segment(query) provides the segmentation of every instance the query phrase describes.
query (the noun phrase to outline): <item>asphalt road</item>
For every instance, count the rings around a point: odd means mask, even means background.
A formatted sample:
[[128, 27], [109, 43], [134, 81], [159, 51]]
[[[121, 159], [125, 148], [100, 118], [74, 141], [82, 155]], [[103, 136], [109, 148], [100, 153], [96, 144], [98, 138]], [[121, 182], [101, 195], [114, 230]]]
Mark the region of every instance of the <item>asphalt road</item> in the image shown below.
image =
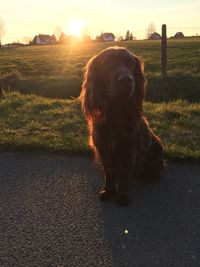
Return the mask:
[[200, 165], [184, 164], [169, 164], [165, 170], [161, 181], [156, 184], [143, 188], [136, 188], [134, 194], [134, 200], [130, 207], [122, 208], [117, 207], [112, 203], [100, 203], [97, 196], [102, 180], [101, 174], [92, 163], [91, 159], [82, 157], [70, 156], [39, 154], [0, 153], [0, 266], [6, 267], [11, 266], [39, 266], [96, 267], [100, 266], [111, 267], [147, 267], [168, 266], [173, 267], [200, 266]]

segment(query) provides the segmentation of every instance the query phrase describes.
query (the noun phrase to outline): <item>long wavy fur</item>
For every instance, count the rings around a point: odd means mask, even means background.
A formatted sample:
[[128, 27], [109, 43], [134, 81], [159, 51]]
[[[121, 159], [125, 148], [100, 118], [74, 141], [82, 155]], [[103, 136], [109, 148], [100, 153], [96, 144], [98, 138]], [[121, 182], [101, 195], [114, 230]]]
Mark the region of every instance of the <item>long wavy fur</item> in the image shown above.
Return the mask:
[[[153, 133], [148, 124], [147, 120], [143, 115], [143, 103], [145, 95], [146, 85], [146, 80], [144, 74], [144, 66], [139, 58], [124, 48], [118, 47], [105, 49], [100, 53], [89, 60], [85, 67], [82, 88], [80, 96], [82, 104], [82, 109], [88, 123], [90, 144], [97, 157], [104, 167], [105, 179], [105, 183], [100, 193], [100, 199], [115, 198], [121, 204], [127, 204], [129, 182], [136, 177], [150, 179], [158, 176], [163, 165], [163, 157], [162, 146], [159, 138]], [[131, 58], [135, 65], [130, 66], [127, 71], [134, 72], [135, 91], [133, 95], [113, 98], [108, 97], [107, 93], [109, 89], [106, 80], [114, 77], [114, 70], [108, 75], [104, 70], [109, 63], [109, 57], [113, 54], [118, 60], [118, 67], [120, 66], [120, 62], [126, 60], [125, 58]]]

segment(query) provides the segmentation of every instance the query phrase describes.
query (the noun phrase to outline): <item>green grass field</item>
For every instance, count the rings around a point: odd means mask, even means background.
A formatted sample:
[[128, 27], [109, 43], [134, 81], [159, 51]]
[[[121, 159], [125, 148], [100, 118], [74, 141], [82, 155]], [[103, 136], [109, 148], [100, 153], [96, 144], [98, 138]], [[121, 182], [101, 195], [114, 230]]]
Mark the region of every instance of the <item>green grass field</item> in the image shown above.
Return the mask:
[[[82, 79], [83, 68], [89, 58], [108, 46], [113, 44], [100, 43], [98, 44], [92, 43], [87, 45], [69, 46], [65, 45], [47, 46], [29, 46], [5, 50], [0, 48], [0, 89], [4, 89], [2, 98], [0, 94], [0, 150], [6, 150], [11, 149], [35, 151], [41, 150], [50, 151], [60, 151], [73, 153], [88, 152], [87, 131], [87, 126], [80, 109], [80, 104], [75, 97], [79, 95]], [[172, 159], [182, 159], [199, 160], [200, 156], [200, 81], [200, 39], [168, 40], [168, 74], [165, 78], [160, 75], [160, 41], [145, 41], [123, 42], [115, 45], [125, 46], [145, 61], [145, 71], [148, 82], [147, 101], [145, 105], [145, 111], [152, 128], [161, 138], [164, 145], [165, 157]], [[17, 90], [22, 93], [13, 92]], [[49, 98], [38, 97], [44, 96]]]
[[168, 40], [168, 76], [163, 78], [160, 74], [161, 69], [160, 56], [160, 51], [161, 41], [139, 41], [115, 43], [99, 43], [81, 44], [74, 46], [65, 45], [43, 46], [30, 46], [13, 49], [0, 49], [0, 83], [5, 88], [17, 89], [24, 93], [31, 93], [43, 96], [55, 98], [65, 98], [76, 97], [79, 95], [82, 78], [82, 70], [88, 59], [105, 48], [111, 45], [117, 45], [126, 47], [142, 58], [145, 63], [145, 71], [148, 81], [147, 99], [155, 102], [164, 101], [169, 101], [181, 98], [193, 102], [200, 102], [200, 38], [193, 39], [173, 40]]
[[[6, 93], [0, 103], [0, 149], [5, 150], [10, 149], [26, 151], [61, 151], [71, 153], [80, 153], [89, 152], [88, 141], [88, 133], [86, 123], [81, 111], [80, 104], [77, 99], [71, 100], [55, 100], [29, 95], [22, 95], [19, 93]], [[200, 137], [199, 133], [200, 125], [200, 104], [189, 104], [181, 100], [168, 103], [153, 103], [147, 102], [145, 105], [145, 112], [155, 133], [160, 136], [164, 145], [165, 157], [171, 159], [199, 160], [200, 156]]]

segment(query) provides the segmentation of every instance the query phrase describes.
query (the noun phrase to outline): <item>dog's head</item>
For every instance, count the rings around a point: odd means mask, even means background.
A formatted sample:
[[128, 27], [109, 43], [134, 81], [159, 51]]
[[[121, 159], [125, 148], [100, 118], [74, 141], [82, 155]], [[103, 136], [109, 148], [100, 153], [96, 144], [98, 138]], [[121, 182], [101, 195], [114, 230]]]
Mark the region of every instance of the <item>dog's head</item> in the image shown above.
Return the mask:
[[100, 53], [89, 60], [86, 66], [85, 71], [81, 95], [83, 108], [86, 117], [93, 117], [98, 115], [103, 114], [110, 100], [119, 101], [123, 99], [128, 99], [132, 101], [136, 111], [141, 113], [146, 81], [143, 72], [143, 65], [137, 56], [136, 56], [126, 49], [119, 47], [112, 47], [104, 50]]

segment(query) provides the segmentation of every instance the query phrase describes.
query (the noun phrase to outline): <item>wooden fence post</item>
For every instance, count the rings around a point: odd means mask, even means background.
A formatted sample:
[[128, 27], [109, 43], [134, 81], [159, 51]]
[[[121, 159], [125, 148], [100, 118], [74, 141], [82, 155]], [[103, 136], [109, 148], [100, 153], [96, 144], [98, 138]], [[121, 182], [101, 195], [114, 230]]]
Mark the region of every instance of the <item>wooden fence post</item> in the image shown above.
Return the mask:
[[166, 28], [167, 30], [166, 24], [163, 24], [162, 27], [162, 40], [161, 55], [162, 72], [163, 75], [165, 75], [167, 74], [167, 36], [166, 31], [167, 33]]

